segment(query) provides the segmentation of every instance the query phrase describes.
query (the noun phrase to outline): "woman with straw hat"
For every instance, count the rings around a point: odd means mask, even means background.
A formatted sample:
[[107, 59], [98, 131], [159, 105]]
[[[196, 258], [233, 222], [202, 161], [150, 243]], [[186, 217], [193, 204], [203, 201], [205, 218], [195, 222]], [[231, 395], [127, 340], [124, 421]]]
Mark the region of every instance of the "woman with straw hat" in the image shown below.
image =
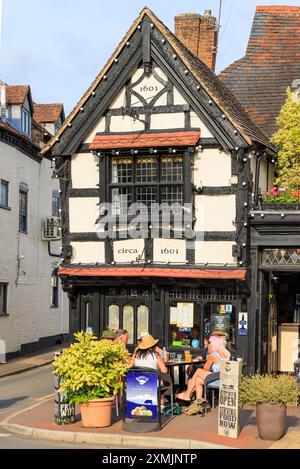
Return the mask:
[[165, 364], [163, 359], [157, 350], [157, 345], [159, 340], [154, 338], [151, 334], [147, 334], [142, 337], [140, 342], [132, 358], [132, 362], [134, 366], [152, 368], [158, 370], [163, 373], [167, 373], [167, 368]]

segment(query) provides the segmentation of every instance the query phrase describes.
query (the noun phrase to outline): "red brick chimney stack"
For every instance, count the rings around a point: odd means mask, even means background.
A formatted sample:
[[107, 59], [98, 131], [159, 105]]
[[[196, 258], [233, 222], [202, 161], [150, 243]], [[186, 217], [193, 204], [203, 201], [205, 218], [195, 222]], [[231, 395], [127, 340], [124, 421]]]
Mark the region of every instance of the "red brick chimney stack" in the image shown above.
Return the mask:
[[175, 17], [175, 34], [180, 41], [195, 55], [201, 59], [206, 65], [214, 71], [215, 70], [219, 30], [216, 18], [211, 15], [211, 10], [205, 10], [204, 15], [201, 15], [196, 13], [180, 14]]

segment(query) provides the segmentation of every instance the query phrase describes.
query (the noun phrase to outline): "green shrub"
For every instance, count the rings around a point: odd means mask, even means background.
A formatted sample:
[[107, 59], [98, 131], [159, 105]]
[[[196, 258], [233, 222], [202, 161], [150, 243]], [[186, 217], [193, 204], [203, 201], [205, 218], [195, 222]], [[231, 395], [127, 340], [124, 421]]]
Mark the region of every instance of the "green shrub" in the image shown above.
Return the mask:
[[106, 340], [99, 341], [92, 333], [79, 332], [75, 334], [76, 342], [62, 352], [60, 356], [56, 357], [53, 364], [55, 368], [54, 374], [62, 378], [59, 391], [65, 393], [71, 403], [86, 403], [92, 399], [114, 397], [122, 387], [122, 380], [130, 366], [128, 363], [128, 352], [122, 343], [113, 344]]
[[254, 405], [259, 404], [281, 404], [285, 405], [295, 403], [299, 395], [298, 385], [297, 384], [294, 376], [288, 375], [281, 375], [277, 376], [269, 375], [260, 375], [258, 374], [250, 377], [242, 378], [239, 390], [239, 398], [241, 404], [250, 404]]

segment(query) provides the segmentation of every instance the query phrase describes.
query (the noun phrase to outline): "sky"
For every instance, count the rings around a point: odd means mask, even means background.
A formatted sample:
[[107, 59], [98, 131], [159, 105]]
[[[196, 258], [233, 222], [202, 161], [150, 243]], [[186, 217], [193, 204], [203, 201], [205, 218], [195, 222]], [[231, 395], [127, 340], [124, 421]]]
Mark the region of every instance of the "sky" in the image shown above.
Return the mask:
[[[0, 15], [2, 6], [2, 28], [0, 25], [0, 78], [9, 84], [30, 84], [34, 101], [39, 103], [64, 102], [67, 115], [85, 92], [124, 36], [144, 6], [148, 6], [170, 29], [174, 31], [174, 16], [180, 13], [204, 13], [204, 9], [211, 9], [214, 16], [218, 16], [220, 0], [25, 0], [0, 0]], [[255, 12], [256, 5], [287, 5], [300, 6], [300, 0], [223, 0], [219, 49], [217, 63], [217, 72], [222, 70], [231, 63], [244, 55], [247, 45]]]

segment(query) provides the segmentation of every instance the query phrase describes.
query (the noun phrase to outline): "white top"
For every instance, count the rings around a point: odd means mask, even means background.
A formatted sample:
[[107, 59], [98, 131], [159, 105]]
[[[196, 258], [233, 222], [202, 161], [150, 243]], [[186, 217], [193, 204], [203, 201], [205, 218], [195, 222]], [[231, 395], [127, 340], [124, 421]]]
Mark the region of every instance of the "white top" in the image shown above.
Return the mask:
[[155, 369], [157, 370], [158, 369], [157, 358], [156, 356], [152, 354], [148, 354], [148, 356], [143, 358], [135, 358], [135, 362], [134, 365], [138, 367], [145, 367]]

